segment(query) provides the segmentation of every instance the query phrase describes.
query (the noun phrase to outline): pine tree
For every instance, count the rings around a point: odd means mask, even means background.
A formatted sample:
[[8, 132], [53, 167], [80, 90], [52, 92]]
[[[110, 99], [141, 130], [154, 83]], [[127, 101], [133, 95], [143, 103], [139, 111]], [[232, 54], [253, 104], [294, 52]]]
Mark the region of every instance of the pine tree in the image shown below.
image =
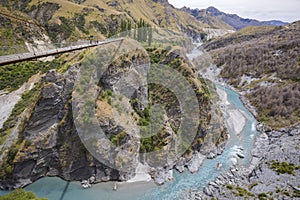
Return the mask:
[[148, 29], [148, 46], [151, 46], [153, 37], [153, 33], [152, 26], [149, 26]]
[[125, 22], [126, 24], [125, 20], [121, 19], [121, 36], [125, 37], [123, 36], [125, 36], [124, 30], [125, 32], [126, 26]]
[[143, 21], [141, 17], [138, 24], [138, 32], [137, 39], [140, 43], [141, 42], [143, 38], [142, 36], [143, 32], [142, 34], [142, 29]]
[[134, 32], [134, 39], [137, 40], [137, 25], [135, 25]]
[[127, 25], [128, 35], [130, 37], [131, 37], [131, 33], [132, 25], [131, 21], [129, 20]]

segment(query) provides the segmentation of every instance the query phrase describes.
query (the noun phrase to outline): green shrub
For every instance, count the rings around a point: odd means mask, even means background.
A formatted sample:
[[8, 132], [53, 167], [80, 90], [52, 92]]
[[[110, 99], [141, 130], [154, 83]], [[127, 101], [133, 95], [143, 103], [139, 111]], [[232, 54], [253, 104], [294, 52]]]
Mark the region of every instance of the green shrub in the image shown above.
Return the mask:
[[238, 187], [236, 187], [236, 191], [238, 192], [238, 196], [250, 196], [251, 194], [252, 193], [248, 192], [248, 190], [244, 188]]
[[259, 195], [258, 193], [258, 197], [260, 200], [264, 200], [268, 198], [268, 195], [264, 193], [260, 193]]
[[293, 197], [298, 198], [300, 197], [300, 191], [294, 190], [293, 195]]
[[226, 188], [230, 190], [232, 190], [234, 187], [231, 185], [227, 185]]
[[125, 131], [121, 131], [121, 132], [117, 134], [110, 137], [110, 141], [116, 146], [120, 146], [122, 142], [123, 139], [127, 137], [127, 133]]
[[294, 176], [295, 165], [292, 163], [281, 162], [281, 163], [276, 161], [272, 161], [271, 166], [270, 164], [270, 168], [277, 172], [279, 174], [283, 174], [287, 173], [288, 174], [293, 174]]
[[30, 140], [26, 140], [25, 143], [25, 147], [27, 147], [31, 146], [32, 142]]
[[17, 189], [13, 191], [6, 195], [0, 196], [0, 200], [48, 200], [45, 198], [38, 198], [33, 192], [22, 190], [24, 189]]
[[287, 196], [291, 196], [290, 195], [288, 191], [284, 191], [283, 194]]
[[147, 138], [141, 138], [140, 152], [142, 153], [151, 152], [153, 149], [153, 141], [151, 137]]
[[61, 66], [61, 62], [57, 60], [53, 60], [55, 61], [47, 62], [43, 62], [37, 61], [39, 62], [31, 61], [21, 62], [19, 63], [7, 65], [0, 67], [0, 90], [14, 91], [24, 84], [24, 83], [28, 81], [29, 78], [36, 74], [40, 72], [44, 73], [48, 71], [50, 69], [55, 69]]
[[253, 183], [248, 186], [248, 187], [250, 190], [257, 185], [259, 184], [256, 182]]

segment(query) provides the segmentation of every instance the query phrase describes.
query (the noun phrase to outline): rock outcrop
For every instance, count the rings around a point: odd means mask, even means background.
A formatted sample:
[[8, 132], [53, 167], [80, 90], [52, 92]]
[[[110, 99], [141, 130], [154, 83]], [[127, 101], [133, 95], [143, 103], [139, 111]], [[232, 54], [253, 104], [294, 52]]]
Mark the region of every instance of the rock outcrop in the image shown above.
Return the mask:
[[[0, 183], [0, 189], [12, 189], [24, 186], [44, 176], [58, 176], [66, 180], [86, 180], [93, 176], [96, 182], [107, 181], [125, 181], [131, 179], [135, 174], [136, 168], [139, 162], [150, 167], [149, 173], [157, 184], [161, 184], [172, 179], [174, 167], [181, 172], [186, 168], [193, 173], [197, 171], [205, 158], [211, 158], [221, 153], [227, 137], [225, 127], [222, 121], [222, 116], [217, 114], [208, 96], [202, 88], [205, 87], [205, 83], [200, 81], [189, 63], [173, 52], [155, 50], [155, 52], [149, 52], [151, 60], [155, 56], [161, 56], [160, 63], [165, 64], [176, 61], [179, 65], [169, 65], [175, 69], [184, 69], [185, 76], [197, 91], [196, 99], [198, 100], [201, 114], [200, 119], [193, 119], [201, 121], [196, 128], [195, 136], [186, 152], [180, 152], [172, 142], [184, 143], [177, 133], [180, 122], [181, 112], [175, 95], [158, 85], [136, 87], [133, 80], [143, 76], [150, 60], [139, 52], [128, 53], [125, 57], [119, 57], [103, 72], [99, 83], [92, 87], [87, 84], [91, 79], [85, 77], [79, 64], [72, 66], [63, 74], [59, 73], [54, 69], [45, 74], [40, 83], [36, 103], [32, 106], [32, 110], [19, 128], [18, 138], [6, 152], [6, 157], [0, 163], [2, 167]], [[94, 49], [81, 63], [82, 68], [101, 64], [100, 57], [105, 55], [98, 49]], [[161, 116], [158, 127], [150, 126], [157, 129], [157, 134], [146, 137], [138, 135], [142, 133], [147, 134], [147, 129], [151, 119], [151, 115], [156, 112]], [[86, 103], [95, 103], [95, 116], [83, 109], [74, 114], [74, 110]], [[101, 134], [95, 131], [92, 124], [99, 124], [104, 134], [103, 137], [97, 137]], [[153, 105], [161, 104], [165, 106], [164, 112], [160, 112], [160, 107], [149, 108]], [[81, 92], [89, 98], [73, 100]], [[81, 122], [89, 125], [86, 130], [79, 126]], [[90, 91], [97, 93], [94, 100], [91, 94]], [[126, 95], [120, 95], [123, 90], [127, 91]], [[75, 83], [80, 83], [78, 87]]]
[[20, 148], [14, 159], [13, 170], [11, 176], [5, 180], [1, 180], [1, 189], [12, 189], [18, 187], [22, 187], [44, 176], [59, 176], [67, 180], [79, 180], [86, 179], [95, 173], [97, 181], [101, 181], [118, 180], [120, 175], [118, 171], [108, 168], [92, 157], [86, 150], [76, 132], [72, 119], [70, 103], [71, 94], [76, 76], [77, 72], [74, 66], [64, 75], [59, 74], [55, 71], [49, 71], [44, 77], [42, 81], [43, 86], [39, 100], [35, 107], [33, 112], [24, 130], [20, 134], [27, 145]]

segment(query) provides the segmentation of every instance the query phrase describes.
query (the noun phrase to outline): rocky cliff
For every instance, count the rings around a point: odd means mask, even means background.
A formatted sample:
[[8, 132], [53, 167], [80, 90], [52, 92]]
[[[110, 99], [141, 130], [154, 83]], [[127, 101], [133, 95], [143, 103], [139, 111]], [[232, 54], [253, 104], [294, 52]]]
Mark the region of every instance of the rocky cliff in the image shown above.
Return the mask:
[[[77, 73], [75, 68], [71, 68], [65, 75], [59, 74], [53, 71], [48, 72], [42, 79], [39, 98], [35, 105], [23, 130], [20, 130], [17, 142], [10, 148], [9, 153], [11, 153], [11, 148], [15, 148], [14, 157], [10, 162], [12, 169], [10, 172], [6, 171], [3, 175], [1, 182], [1, 189], [11, 189], [17, 187], [21, 187], [43, 176], [59, 176], [67, 180], [81, 180], [95, 174], [98, 181], [118, 180], [119, 176], [117, 171], [107, 168], [100, 163], [89, 154], [80, 141], [73, 124], [72, 119], [70, 100], [74, 82]], [[8, 158], [2, 159], [2, 166], [7, 164]]]
[[[109, 58], [115, 53], [110, 51], [101, 52], [100, 48], [72, 54], [66, 54], [47, 62], [35, 61], [5, 66], [1, 72], [0, 87], [8, 92], [19, 87], [35, 73], [42, 77], [31, 90], [24, 93], [1, 129], [0, 142], [0, 189], [8, 189], [22, 187], [44, 176], [59, 176], [66, 180], [84, 180], [95, 174], [96, 182], [115, 180], [124, 181], [134, 177], [137, 164], [144, 164], [155, 181], [160, 184], [172, 178], [170, 171], [175, 168], [181, 172], [187, 167], [191, 172], [196, 172], [205, 158], [212, 158], [221, 153], [227, 136], [220, 111], [213, 103], [214, 96], [203, 79], [197, 73], [192, 63], [188, 62], [181, 49], [154, 47], [141, 52], [133, 51], [116, 58], [102, 75], [95, 87], [73, 87], [80, 80], [79, 84], [89, 83], [90, 77], [81, 76], [82, 66], [99, 66], [104, 55]], [[0, 13], [7, 38], [0, 36], [1, 40], [9, 43], [2, 43], [9, 46], [20, 44], [29, 48], [28, 42], [38, 45], [53, 42], [63, 42], [92, 38], [102, 39], [135, 28], [145, 27], [161, 39], [162, 34], [168, 39], [168, 31], [161, 33], [154, 27], [158, 26], [177, 31], [183, 31], [195, 39], [204, 38], [202, 27], [209, 27], [188, 14], [176, 9], [166, 1], [114, 1], [110, 2], [96, 1], [58, 1], [54, 0], [42, 1], [28, 0], [30, 1], [1, 1], [1, 7], [7, 14]], [[186, 118], [184, 129], [180, 128], [182, 118], [196, 109], [192, 109], [181, 112], [180, 107], [190, 95], [174, 93], [167, 88], [163, 88], [158, 84], [152, 83], [137, 87], [137, 83], [129, 80], [138, 80], [145, 75], [145, 70], [149, 68], [150, 64], [163, 65], [174, 71], [163, 78], [165, 84], [176, 75], [186, 84], [179, 84], [170, 81], [169, 85], [178, 87], [177, 91], [186, 92], [184, 85], [190, 86], [195, 102], [191, 101], [190, 105], [195, 105], [200, 111], [197, 115]], [[106, 138], [92, 137], [90, 129], [80, 129], [81, 122], [91, 125], [98, 124]], [[95, 98], [87, 101], [74, 101], [74, 98], [81, 92]], [[88, 103], [86, 108], [92, 110], [80, 110], [75, 116], [74, 111], [84, 103]], [[158, 76], [164, 73], [153, 73], [153, 82], [162, 77]], [[130, 96], [119, 95], [123, 90], [132, 92]], [[156, 113], [157, 123], [153, 125], [151, 116]], [[92, 151], [88, 147], [97, 150], [104, 147], [104, 151]], [[149, 134], [153, 129], [157, 130], [154, 135]], [[192, 131], [189, 125], [197, 124]], [[95, 112], [93, 117], [88, 111]], [[143, 31], [137, 33], [143, 36]], [[82, 137], [81, 132], [87, 133]], [[12, 29], [18, 30], [12, 33]], [[122, 87], [128, 84], [128, 88]]]
[[[99, 58], [109, 57], [99, 49], [92, 50], [81, 60], [63, 73], [58, 73], [55, 69], [47, 72], [29, 95], [23, 97], [22, 101], [30, 98], [31, 105], [18, 104], [17, 107], [28, 106], [14, 122], [2, 129], [1, 144], [12, 134], [18, 134], [9, 146], [1, 146], [1, 189], [11, 189], [24, 186], [44, 176], [59, 176], [66, 180], [83, 180], [95, 175], [97, 182], [115, 180], [124, 181], [134, 177], [137, 165], [141, 163], [148, 167], [148, 172], [157, 183], [161, 184], [170, 179], [169, 172], [174, 168], [183, 171], [185, 166], [192, 172], [197, 171], [205, 157], [211, 158], [222, 152], [223, 145], [227, 138], [221, 114], [214, 106], [206, 84], [196, 73], [191, 64], [175, 48], [170, 50], [151, 48], [145, 53], [133, 51], [115, 59], [103, 73], [101, 78], [95, 89], [96, 93], [95, 98], [88, 102], [95, 102], [95, 115], [91, 116], [84, 110], [80, 110], [74, 116], [74, 110], [85, 101], [74, 101], [74, 97], [82, 92], [90, 98], [89, 91], [92, 87], [86, 87], [83, 81], [89, 80], [82, 76], [81, 66], [101, 66]], [[197, 104], [200, 108], [200, 118], [188, 118], [199, 122], [194, 137], [190, 138], [189, 133], [181, 132], [180, 128], [181, 118], [184, 114], [180, 110], [179, 98], [167, 89], [155, 84], [136, 88], [129, 96], [120, 96], [120, 81], [129, 80], [125, 85], [121, 84], [121, 89], [132, 90], [132, 88], [122, 88], [126, 85], [134, 85], [132, 74], [137, 77], [142, 76], [151, 63], [162, 64], [174, 69], [190, 83], [196, 95]], [[151, 120], [150, 116], [157, 110], [159, 114], [158, 128], [153, 125], [158, 131], [154, 136], [147, 136]], [[91, 135], [93, 124], [99, 124], [105, 137], [99, 138]], [[186, 150], [173, 149], [172, 142], [182, 143]], [[163, 105], [165, 112], [161, 113], [155, 108], [157, 104]], [[89, 124], [88, 129], [82, 130], [80, 126], [82, 122]], [[74, 89], [74, 84], [79, 81], [80, 85]], [[142, 138], [138, 134], [147, 134]], [[157, 152], [154, 159], [152, 152]], [[106, 150], [99, 152], [103, 146]], [[98, 150], [93, 152], [89, 147]], [[127, 75], [131, 79], [126, 79]]]

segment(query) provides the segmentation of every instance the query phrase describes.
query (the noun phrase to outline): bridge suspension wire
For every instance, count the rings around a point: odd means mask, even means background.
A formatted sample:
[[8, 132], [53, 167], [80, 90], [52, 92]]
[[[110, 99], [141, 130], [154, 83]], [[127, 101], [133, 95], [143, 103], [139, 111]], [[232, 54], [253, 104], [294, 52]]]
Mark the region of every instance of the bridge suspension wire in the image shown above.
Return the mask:
[[45, 50], [41, 50], [33, 47], [33, 46], [29, 47], [31, 51], [31, 52], [13, 54], [0, 56], [0, 66], [15, 63], [24, 61], [29, 60], [56, 55], [58, 54], [80, 50], [88, 48], [102, 45], [110, 43], [124, 40], [124, 38], [116, 38], [118, 39], [113, 39], [102, 41], [79, 41], [75, 43], [60, 43], [61, 46], [59, 47], [52, 46], [52, 47], [45, 48]]

